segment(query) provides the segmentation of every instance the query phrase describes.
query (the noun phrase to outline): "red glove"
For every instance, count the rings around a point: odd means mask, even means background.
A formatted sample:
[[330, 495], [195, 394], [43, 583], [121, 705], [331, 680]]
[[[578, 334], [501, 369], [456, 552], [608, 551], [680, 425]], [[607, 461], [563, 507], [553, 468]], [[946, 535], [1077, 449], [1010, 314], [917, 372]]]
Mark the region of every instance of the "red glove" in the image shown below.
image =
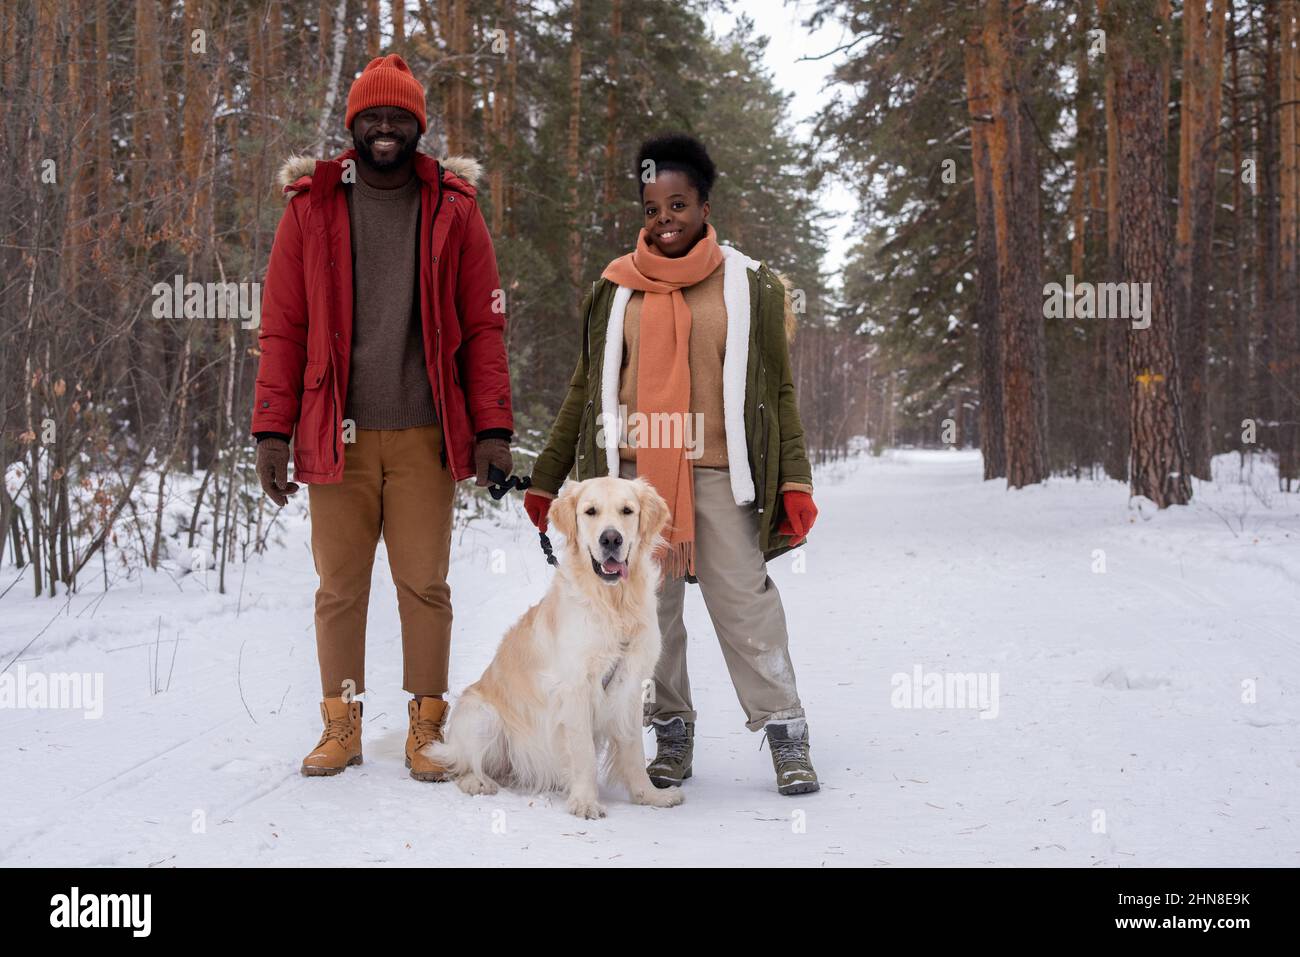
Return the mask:
[[525, 493], [524, 504], [525, 509], [530, 519], [540, 532], [547, 532], [547, 515], [553, 499], [535, 492], [529, 491]]
[[818, 511], [813, 501], [811, 494], [803, 491], [790, 490], [782, 493], [785, 513], [785, 517], [777, 528], [781, 534], [793, 537], [792, 545], [797, 545], [803, 541], [814, 524]]

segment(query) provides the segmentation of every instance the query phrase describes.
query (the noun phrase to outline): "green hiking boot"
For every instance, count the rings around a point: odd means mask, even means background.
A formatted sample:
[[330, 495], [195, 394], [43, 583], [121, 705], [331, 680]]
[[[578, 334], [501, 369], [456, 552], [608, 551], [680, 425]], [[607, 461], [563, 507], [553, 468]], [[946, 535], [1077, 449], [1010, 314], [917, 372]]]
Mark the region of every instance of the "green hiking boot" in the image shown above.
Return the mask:
[[810, 757], [808, 732], [806, 720], [802, 718], [770, 722], [763, 727], [776, 774], [778, 792], [783, 795], [792, 795], [819, 791], [820, 785]]
[[652, 723], [656, 733], [657, 743], [657, 754], [647, 767], [647, 773], [652, 783], [658, 788], [666, 788], [679, 785], [686, 779], [692, 776], [693, 736], [694, 724], [678, 716], [666, 720], [654, 719]]

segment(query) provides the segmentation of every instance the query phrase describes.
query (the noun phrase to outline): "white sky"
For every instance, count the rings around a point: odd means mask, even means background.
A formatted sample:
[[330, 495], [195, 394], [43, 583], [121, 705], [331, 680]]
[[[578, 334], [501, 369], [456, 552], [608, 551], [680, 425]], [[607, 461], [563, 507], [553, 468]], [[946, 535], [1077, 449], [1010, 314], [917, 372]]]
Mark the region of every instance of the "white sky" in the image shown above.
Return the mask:
[[[835, 64], [843, 59], [843, 53], [821, 60], [800, 60], [800, 57], [824, 55], [850, 38], [839, 23], [823, 25], [817, 32], [809, 33], [801, 22], [814, 6], [807, 0], [740, 0], [727, 12], [715, 12], [711, 17], [714, 30], [721, 35], [727, 33], [741, 14], [748, 15], [754, 22], [758, 32], [771, 38], [766, 51], [765, 62], [777, 86], [793, 95], [790, 105], [791, 118], [798, 124], [797, 131], [805, 140], [810, 133], [812, 117], [825, 101], [824, 84]], [[856, 200], [844, 184], [834, 182], [827, 185], [820, 197], [821, 207], [832, 216], [824, 222], [828, 229], [825, 268], [833, 274], [833, 282], [838, 285], [840, 272], [852, 242], [850, 231]]]

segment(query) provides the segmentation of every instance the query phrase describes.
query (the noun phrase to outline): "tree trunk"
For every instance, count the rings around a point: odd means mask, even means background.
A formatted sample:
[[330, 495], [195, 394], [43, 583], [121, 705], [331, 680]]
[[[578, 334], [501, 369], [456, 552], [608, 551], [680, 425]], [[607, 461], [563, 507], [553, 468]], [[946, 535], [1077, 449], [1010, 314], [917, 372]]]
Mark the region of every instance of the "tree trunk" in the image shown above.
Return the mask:
[[1130, 457], [1132, 494], [1150, 499], [1160, 508], [1188, 502], [1192, 495], [1183, 427], [1170, 256], [1169, 216], [1167, 211], [1165, 149], [1167, 131], [1163, 73], [1168, 54], [1166, 39], [1167, 19], [1162, 13], [1160, 0], [1115, 0], [1109, 5], [1116, 15], [1107, 34], [1113, 38], [1108, 53], [1109, 68], [1116, 71], [1115, 85], [1120, 155], [1120, 223], [1123, 236], [1124, 279], [1131, 283], [1149, 283], [1149, 328], [1128, 330], [1131, 422]]
[[1277, 441], [1280, 486], [1289, 492], [1292, 481], [1300, 477], [1300, 462], [1297, 455], [1297, 415], [1300, 411], [1295, 401], [1296, 331], [1297, 306], [1300, 301], [1297, 286], [1297, 230], [1300, 226], [1300, 155], [1297, 151], [1297, 65], [1297, 0], [1282, 0], [1280, 6], [1279, 59], [1280, 198], [1279, 271], [1273, 325], [1276, 341], [1272, 372], [1275, 383], [1275, 414], [1279, 423]]
[[[343, 62], [343, 56], [348, 33], [344, 27], [347, 5], [347, 0], [338, 0], [332, 19], [333, 23], [337, 28], [332, 30], [332, 51], [327, 83], [325, 100], [318, 118], [316, 133], [316, 155], [325, 155], [329, 125], [334, 116], [334, 111], [339, 91]], [[322, 2], [322, 12], [326, 8]]]
[[[508, 150], [503, 146], [510, 115], [506, 84], [503, 80], [503, 61], [497, 58], [492, 73], [492, 108], [490, 116], [492, 133], [491, 140], [493, 162], [489, 175], [489, 189], [491, 200], [491, 230], [494, 237], [500, 237], [503, 233], [505, 217], [506, 167], [509, 157]], [[512, 8], [511, 0], [500, 0], [500, 19], [508, 37], [513, 37]], [[508, 71], [513, 43], [508, 40], [504, 64]]]
[[1246, 206], [1246, 190], [1243, 183], [1243, 141], [1242, 128], [1246, 120], [1242, 108], [1242, 87], [1239, 57], [1239, 41], [1235, 10], [1229, 8], [1229, 33], [1232, 37], [1230, 60], [1231, 94], [1230, 117], [1233, 191], [1231, 308], [1226, 330], [1229, 340], [1229, 371], [1224, 420], [1229, 435], [1233, 436], [1232, 447], [1242, 454], [1248, 451], [1242, 439], [1243, 421], [1250, 416], [1250, 359], [1254, 308], [1250, 302], [1246, 276], [1247, 258], [1245, 248], [1249, 233]]
[[997, 236], [999, 325], [1002, 336], [1002, 384], [1007, 486], [1017, 488], [1043, 481], [1047, 475], [1044, 426], [1046, 413], [1044, 322], [1042, 300], [1038, 165], [1031, 121], [1020, 91], [1027, 88], [1024, 58], [1026, 49], [1025, 0], [986, 0], [985, 45], [988, 56], [993, 121], [989, 139]]
[[616, 248], [621, 235], [622, 217], [618, 214], [622, 206], [617, 201], [619, 163], [618, 144], [620, 139], [621, 127], [617, 95], [621, 79], [620, 65], [623, 61], [621, 54], [622, 22], [622, 0], [613, 0], [609, 41], [610, 45], [606, 65], [608, 87], [606, 92], [604, 161], [602, 195], [602, 203], [607, 221], [606, 239], [612, 248]]
[[505, 175], [501, 201], [505, 211], [507, 235], [513, 238], [516, 234], [514, 217], [509, 213], [513, 208], [515, 181], [514, 172], [515, 138], [517, 126], [515, 122], [518, 56], [516, 51], [517, 37], [515, 10], [515, 0], [507, 0], [507, 53], [506, 108], [504, 116], [505, 128], [505, 148], [509, 161]]
[[380, 21], [380, 15], [379, 0], [366, 0], [366, 53], [368, 60], [379, 56], [382, 44]]
[[1214, 194], [1220, 111], [1227, 0], [1213, 0], [1207, 33], [1204, 0], [1187, 0], [1184, 5], [1183, 89], [1180, 128], [1179, 203], [1176, 232], [1175, 275], [1176, 314], [1190, 466], [1193, 476], [1210, 479], [1210, 445], [1207, 397], [1208, 353], [1208, 308], [1214, 216]]
[[[1276, 381], [1273, 374], [1276, 340], [1274, 330], [1275, 302], [1278, 292], [1278, 182], [1276, 158], [1278, 86], [1276, 27], [1279, 18], [1276, 3], [1263, 6], [1260, 17], [1263, 36], [1261, 44], [1263, 83], [1257, 81], [1256, 118], [1258, 163], [1256, 193], [1257, 257], [1255, 267], [1257, 290], [1258, 320], [1260, 324], [1259, 353], [1256, 360], [1256, 377], [1253, 381], [1252, 406], [1258, 413], [1256, 417], [1261, 424], [1274, 422], [1277, 416]], [[1275, 430], [1267, 433], [1268, 447], [1277, 450], [1277, 436]]]
[[582, 213], [580, 206], [580, 179], [579, 170], [582, 60], [581, 33], [581, 0], [573, 0], [571, 15], [570, 68], [569, 80], [570, 108], [566, 154], [567, 169], [571, 170], [569, 203], [570, 213], [569, 269], [571, 282], [575, 290], [580, 290], [582, 281], [582, 249], [580, 220]]
[[[1129, 481], [1129, 453], [1130, 435], [1127, 331], [1119, 321], [1108, 320], [1103, 328], [1105, 363], [1105, 392], [1103, 466], [1109, 478], [1125, 482]], [[1107, 256], [1106, 277], [1109, 282], [1123, 282], [1123, 246], [1119, 207], [1120, 188], [1119, 181], [1120, 156], [1114, 70], [1108, 68], [1105, 73], [1107, 146], [1106, 181], [1107, 228]], [[1106, 9], [1103, 2], [1098, 10]]]
[[965, 71], [968, 108], [971, 124], [972, 166], [976, 213], [976, 298], [974, 309], [978, 333], [978, 360], [980, 383], [979, 430], [985, 480], [1006, 477], [1006, 461], [1003, 428], [1000, 335], [998, 320], [998, 255], [989, 138], [991, 120], [986, 57], [981, 32], [975, 31], [967, 38], [965, 48]]

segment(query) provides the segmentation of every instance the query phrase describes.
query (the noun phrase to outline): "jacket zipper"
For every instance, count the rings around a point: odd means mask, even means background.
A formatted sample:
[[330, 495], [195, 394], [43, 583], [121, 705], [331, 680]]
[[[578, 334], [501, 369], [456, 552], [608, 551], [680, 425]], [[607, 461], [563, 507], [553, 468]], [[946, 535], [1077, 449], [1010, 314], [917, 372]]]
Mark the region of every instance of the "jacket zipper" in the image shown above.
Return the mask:
[[435, 365], [439, 395], [435, 401], [441, 407], [436, 410], [442, 442], [442, 447], [440, 451], [440, 461], [444, 469], [448, 467], [448, 443], [445, 418], [445, 403], [442, 399], [443, 374], [441, 358], [441, 346], [440, 339], [441, 327], [439, 322], [435, 329]]
[[[590, 317], [595, 305], [595, 294], [598, 282], [592, 282], [592, 295], [584, 321], [584, 334], [583, 355], [589, 369], [590, 367]], [[581, 460], [585, 459], [585, 436], [588, 430], [589, 415], [594, 405], [594, 398], [591, 398], [584, 408], [579, 430], [577, 447], [578, 457]]]
[[[339, 465], [343, 431], [341, 419], [342, 404], [338, 394], [336, 370], [338, 359], [335, 343], [329, 344], [329, 361], [326, 372], [330, 379], [329, 386], [332, 404], [331, 411], [331, 443], [334, 467]], [[330, 277], [327, 287], [331, 308], [330, 312], [337, 319], [341, 317], [341, 307], [337, 287], [338, 270], [333, 241], [334, 237], [329, 227], [336, 224], [336, 218], [331, 213], [330, 222], [322, 225], [322, 232], [325, 237], [330, 263]], [[333, 210], [337, 208], [337, 201], [328, 206], [323, 201], [319, 207], [321, 211], [328, 209]], [[331, 202], [337, 198], [332, 191], [330, 197]], [[331, 184], [332, 189], [338, 186], [336, 182]], [[351, 226], [349, 219], [348, 226], [350, 232]], [[338, 331], [335, 335], [337, 341]]]
[[594, 399], [589, 400], [583, 412], [577, 443], [578, 449], [578, 458], [584, 461], [586, 452], [585, 445], [585, 436], [588, 430], [589, 415], [594, 403]]
[[[757, 413], [761, 423], [762, 447], [760, 454], [759, 485], [756, 495], [758, 505], [757, 512], [762, 515], [765, 511], [768, 444], [769, 433], [764, 401], [760, 398]], [[763, 396], [765, 388], [765, 371], [763, 361], [761, 336], [756, 337], [755, 345], [758, 351], [758, 371], [757, 380], [758, 396]], [[761, 303], [755, 312], [760, 322], [762, 317]], [[756, 285], [761, 290], [763, 284], [760, 280]]]
[[339, 448], [342, 430], [339, 418], [339, 404], [337, 392], [337, 387], [334, 375], [334, 364], [331, 360], [326, 372], [330, 376], [331, 412], [331, 419], [333, 426], [332, 444], [334, 464], [337, 466], [339, 462]]
[[[432, 264], [431, 286], [428, 291], [429, 297], [430, 314], [435, 324], [435, 412], [442, 440], [442, 447], [440, 451], [440, 461], [443, 468], [448, 468], [448, 461], [450, 441], [448, 434], [448, 425], [446, 413], [445, 390], [441, 346], [441, 318], [438, 312], [437, 273], [436, 257]], [[439, 162], [437, 169], [436, 184], [436, 201], [429, 225], [429, 231], [431, 246], [436, 228], [444, 193], [442, 180], [443, 168]]]
[[[331, 400], [331, 444], [334, 466], [339, 465], [339, 448], [342, 436], [342, 425], [339, 419], [339, 403], [335, 373], [336, 359], [333, 343], [329, 343], [329, 360], [325, 374], [330, 378], [329, 389]], [[336, 261], [331, 252], [330, 265], [331, 272], [328, 288], [332, 314], [337, 318], [339, 298], [336, 294], [335, 284], [337, 279]]]

